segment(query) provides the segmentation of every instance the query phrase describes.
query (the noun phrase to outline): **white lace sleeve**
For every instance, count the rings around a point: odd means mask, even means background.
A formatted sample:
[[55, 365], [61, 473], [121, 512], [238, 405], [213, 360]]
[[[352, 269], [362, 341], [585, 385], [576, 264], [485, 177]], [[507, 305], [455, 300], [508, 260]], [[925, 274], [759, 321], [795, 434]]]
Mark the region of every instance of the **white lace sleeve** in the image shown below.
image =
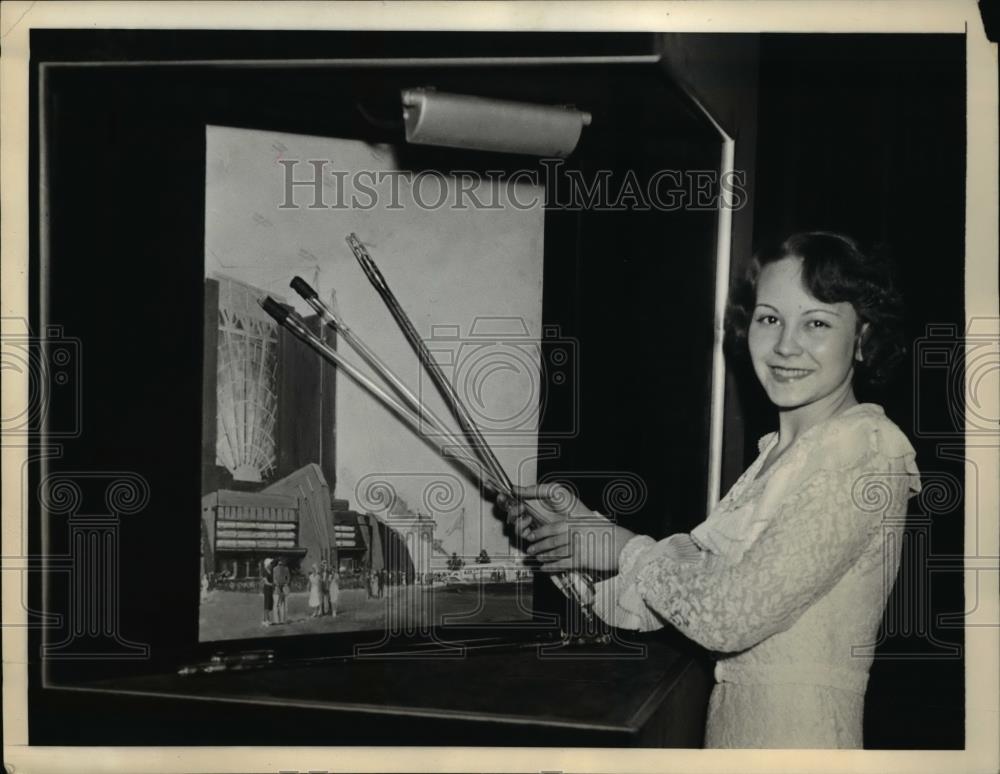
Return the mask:
[[846, 466], [842, 459], [826, 469], [822, 458], [783, 492], [770, 513], [765, 528], [736, 562], [709, 550], [703, 550], [687, 535], [674, 535], [659, 543], [636, 543], [613, 587], [603, 591], [617, 595], [611, 606], [606, 599], [598, 612], [602, 618], [625, 628], [649, 630], [666, 621], [710, 650], [729, 652], [741, 651], [791, 626], [812, 603], [830, 590], [859, 558], [872, 539], [881, 532], [884, 513], [903, 513], [910, 488], [918, 488], [911, 456], [906, 459], [885, 455], [873, 440], [874, 447], [866, 448]]
[[675, 534], [658, 543], [648, 536], [636, 535], [623, 547], [619, 556], [619, 573], [612, 578], [595, 584], [595, 597], [594, 612], [603, 620], [619, 628], [632, 630], [647, 631], [663, 628], [663, 622], [642, 599], [637, 586], [636, 571], [652, 560], [682, 562], [698, 561], [703, 550], [686, 534]]
[[844, 470], [827, 470], [814, 473], [787, 499], [773, 519], [737, 563], [729, 563], [706, 551], [699, 562], [648, 561], [635, 574], [636, 587], [649, 608], [694, 640], [714, 651], [731, 652], [743, 650], [788, 627], [817, 599], [829, 591], [861, 555], [869, 543], [882, 529], [882, 513], [861, 508], [852, 495], [859, 480], [891, 497], [891, 502], [904, 502], [909, 487], [906, 478], [892, 476], [885, 467], [882, 475], [873, 474], [870, 469], [853, 468]]

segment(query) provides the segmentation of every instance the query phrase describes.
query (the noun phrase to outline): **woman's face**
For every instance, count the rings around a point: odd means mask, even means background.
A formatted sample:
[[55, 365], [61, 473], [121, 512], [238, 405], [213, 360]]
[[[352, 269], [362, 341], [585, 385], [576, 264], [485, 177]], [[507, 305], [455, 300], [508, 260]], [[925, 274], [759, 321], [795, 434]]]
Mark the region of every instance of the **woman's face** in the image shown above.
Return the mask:
[[797, 257], [788, 257], [767, 265], [762, 270], [758, 281], [756, 303], [748, 334], [748, 345], [755, 372], [771, 401], [780, 409], [820, 408], [827, 403], [832, 404], [852, 393], [853, 366], [856, 352], [858, 318], [852, 305], [846, 302], [824, 303], [812, 296], [803, 284], [801, 276], [802, 260]]

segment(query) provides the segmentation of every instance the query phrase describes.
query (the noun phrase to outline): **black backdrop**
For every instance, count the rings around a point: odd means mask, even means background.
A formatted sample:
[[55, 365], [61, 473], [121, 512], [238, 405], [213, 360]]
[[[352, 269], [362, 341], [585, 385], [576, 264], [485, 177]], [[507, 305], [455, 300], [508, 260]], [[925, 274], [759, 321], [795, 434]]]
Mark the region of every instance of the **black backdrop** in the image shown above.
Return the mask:
[[[964, 663], [961, 652], [963, 629], [937, 616], [964, 612], [973, 602], [964, 600], [960, 564], [948, 558], [963, 556], [963, 428], [950, 417], [949, 406], [962, 411], [962, 362], [955, 349], [964, 326], [965, 98], [964, 36], [764, 35], [761, 40], [760, 89], [754, 240], [758, 246], [798, 230], [823, 229], [841, 231], [892, 255], [906, 304], [906, 335], [910, 354], [883, 393], [864, 396], [884, 405], [888, 414], [913, 441], [927, 496], [912, 501], [909, 534], [914, 547], [927, 540], [914, 556], [905, 558], [890, 606], [896, 605], [897, 619], [878, 649], [867, 698], [865, 740], [870, 747], [963, 747]], [[774, 418], [752, 383], [743, 380], [748, 453], [758, 436], [773, 426]], [[950, 367], [927, 367], [929, 350], [946, 353]], [[929, 326], [952, 333], [927, 339]]]

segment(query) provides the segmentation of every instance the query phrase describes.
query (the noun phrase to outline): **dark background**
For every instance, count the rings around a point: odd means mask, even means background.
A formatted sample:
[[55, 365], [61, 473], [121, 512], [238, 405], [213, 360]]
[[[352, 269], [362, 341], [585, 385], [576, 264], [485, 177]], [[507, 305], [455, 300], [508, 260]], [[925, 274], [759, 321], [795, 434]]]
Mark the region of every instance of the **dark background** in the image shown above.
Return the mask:
[[[395, 116], [398, 88], [428, 80], [443, 89], [545, 102], [568, 101], [596, 113], [572, 162], [583, 169], [713, 168], [717, 145], [687, 101], [655, 65], [593, 69], [483, 71], [258, 71], [199, 67], [77, 68], [52, 71], [40, 98], [33, 68], [33, 118], [46, 99], [52, 219], [49, 271], [44, 279], [52, 322], [83, 341], [83, 426], [53, 470], [136, 470], [148, 478], [154, 497], [145, 512], [122, 518], [120, 624], [125, 640], [153, 644], [148, 661], [49, 663], [57, 679], [177, 666], [197, 639], [197, 573], [204, 205], [204, 123], [394, 142], [402, 133], [341, 106], [361, 103], [369, 115]], [[960, 36], [760, 35], [753, 241], [758, 244], [804, 228], [829, 228], [887, 246], [896, 257], [908, 305], [911, 357], [881, 402], [914, 442], [923, 472], [963, 478], [963, 465], [939, 454], [949, 424], [947, 376], [958, 368], [914, 372], [912, 355], [932, 322], [959, 326], [940, 346], [953, 353], [962, 322], [964, 195], [964, 38]], [[712, 281], [712, 215], [582, 214], [547, 214], [545, 318], [580, 343], [580, 393], [552, 407], [542, 431], [558, 431], [578, 400], [580, 434], [559, 441], [564, 470], [636, 472], [648, 483], [649, 501], [627, 526], [657, 536], [689, 528], [703, 518]], [[32, 37], [32, 64], [47, 60], [197, 59], [348, 56], [651, 53], [660, 45], [655, 35], [499, 35], [35, 31]], [[938, 626], [937, 614], [964, 611], [960, 571], [935, 573], [927, 627], [910, 617], [881, 643], [868, 696], [866, 744], [872, 747], [962, 747], [964, 726], [963, 660], [947, 653], [947, 644], [961, 644], [961, 629]], [[962, 556], [962, 492], [948, 511], [916, 501], [914, 535], [928, 535], [924, 554]], [[60, 743], [66, 709], [42, 684], [37, 660], [31, 672], [30, 732], [33, 743]], [[746, 464], [756, 438], [775, 422], [751, 382], [740, 379], [740, 401], [730, 401], [728, 416], [745, 429]], [[430, 149], [408, 149], [411, 166], [446, 168], [449, 156]], [[584, 477], [578, 484], [586, 500], [597, 503], [604, 480]], [[462, 168], [496, 167], [497, 157], [463, 153]], [[65, 526], [53, 517], [51, 552], [66, 549]], [[37, 269], [30, 277], [35, 327], [42, 287]], [[60, 610], [66, 594], [54, 580], [48, 609]], [[927, 574], [919, 550], [903, 571]], [[896, 606], [909, 610], [926, 602], [902, 598], [897, 586]], [[37, 517], [30, 550], [41, 550]], [[545, 586], [538, 588], [541, 606], [553, 603]], [[38, 610], [41, 590], [36, 583], [30, 593]], [[960, 428], [951, 430], [961, 457]], [[532, 161], [510, 158], [511, 169]]]
[[[909, 354], [884, 392], [858, 397], [879, 402], [913, 442], [926, 492], [911, 502], [908, 550], [889, 606], [898, 616], [880, 645], [871, 673], [866, 709], [865, 746], [938, 747], [963, 746], [964, 660], [952, 651], [964, 641], [961, 627], [940, 622], [937, 615], [971, 609], [971, 599], [963, 607], [963, 583], [960, 571], [930, 572], [931, 566], [956, 567], [944, 557], [963, 555], [963, 428], [948, 418], [948, 404], [962, 412], [962, 363], [954, 346], [964, 321], [965, 95], [964, 38], [960, 36], [769, 36], [762, 36], [754, 240], [759, 245], [798, 230], [823, 229], [845, 232], [869, 246], [878, 246], [893, 257], [906, 306]], [[743, 380], [748, 445], [774, 425], [753, 384]], [[921, 352], [950, 352], [951, 368], [928, 368]], [[952, 333], [926, 340], [929, 326], [952, 326]], [[949, 388], [946, 376], [957, 379]]]

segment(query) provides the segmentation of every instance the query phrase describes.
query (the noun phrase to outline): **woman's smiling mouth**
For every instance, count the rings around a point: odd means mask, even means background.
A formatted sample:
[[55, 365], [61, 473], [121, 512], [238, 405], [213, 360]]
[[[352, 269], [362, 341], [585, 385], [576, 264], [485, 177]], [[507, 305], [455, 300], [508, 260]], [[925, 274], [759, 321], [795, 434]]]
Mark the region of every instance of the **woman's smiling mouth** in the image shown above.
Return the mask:
[[808, 375], [813, 372], [808, 369], [788, 368], [775, 365], [769, 367], [775, 379], [780, 382], [789, 382], [796, 381]]

